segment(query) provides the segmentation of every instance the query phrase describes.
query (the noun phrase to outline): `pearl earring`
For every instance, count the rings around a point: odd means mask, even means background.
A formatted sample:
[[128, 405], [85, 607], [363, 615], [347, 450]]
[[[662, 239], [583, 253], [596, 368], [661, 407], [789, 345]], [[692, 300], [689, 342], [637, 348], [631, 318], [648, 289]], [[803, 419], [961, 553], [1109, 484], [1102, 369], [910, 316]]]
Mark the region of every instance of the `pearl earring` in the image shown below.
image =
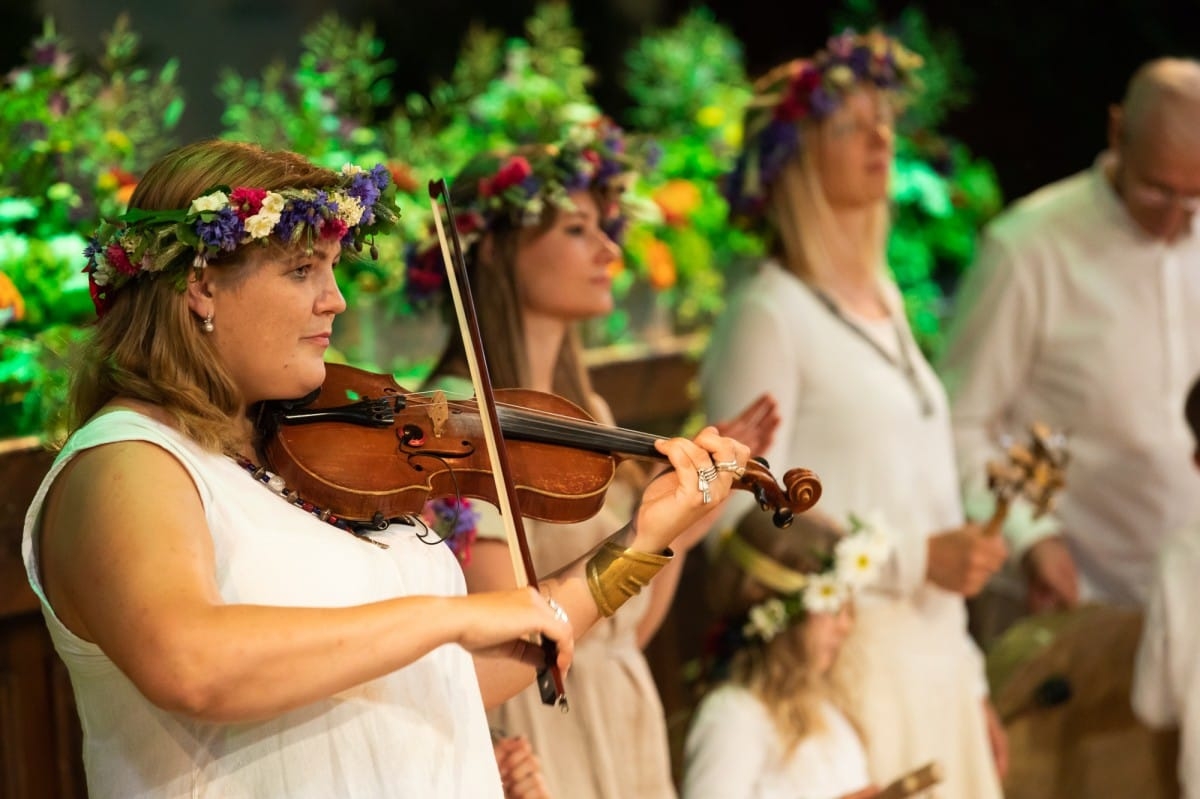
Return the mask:
[[213, 316], [210, 312], [201, 322], [201, 328], [204, 333], [208, 334], [214, 332]]

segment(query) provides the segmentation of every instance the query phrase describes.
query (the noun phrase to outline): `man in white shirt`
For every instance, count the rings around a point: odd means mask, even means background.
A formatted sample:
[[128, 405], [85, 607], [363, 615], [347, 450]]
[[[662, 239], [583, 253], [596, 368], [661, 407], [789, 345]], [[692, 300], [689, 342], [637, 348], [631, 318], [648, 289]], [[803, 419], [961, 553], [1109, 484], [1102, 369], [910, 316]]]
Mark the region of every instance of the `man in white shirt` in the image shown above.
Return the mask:
[[[1195, 622], [1193, 614], [1200, 597], [1200, 517], [1174, 535], [1161, 552], [1156, 577], [1148, 600], [1142, 635], [1136, 660], [1132, 696], [1133, 710], [1144, 723], [1157, 728], [1180, 727], [1180, 736], [1178, 774], [1184, 790], [1183, 797], [1200, 797], [1200, 627]], [[1186, 399], [1185, 416], [1197, 443], [1194, 455], [1196, 466], [1200, 469], [1200, 381], [1196, 382]]]
[[1015, 507], [1004, 530], [1028, 577], [1030, 605], [1035, 609], [1067, 608], [1082, 600], [1139, 606], [1147, 599], [1157, 553], [1166, 534], [1200, 516], [1200, 487], [1189, 467], [1193, 444], [1178, 410], [1200, 367], [1200, 232], [1193, 216], [1200, 207], [1200, 62], [1162, 58], [1144, 65], [1132, 78], [1122, 105], [1110, 108], [1109, 147], [1090, 169], [1044, 188], [1022, 200], [987, 227], [977, 262], [965, 280], [942, 368], [952, 405], [956, 442], [970, 510], [986, 513], [983, 471], [1003, 434], [1018, 434], [1035, 419], [1068, 432], [1071, 458], [1056, 516], [1034, 520], [1026, 507]]

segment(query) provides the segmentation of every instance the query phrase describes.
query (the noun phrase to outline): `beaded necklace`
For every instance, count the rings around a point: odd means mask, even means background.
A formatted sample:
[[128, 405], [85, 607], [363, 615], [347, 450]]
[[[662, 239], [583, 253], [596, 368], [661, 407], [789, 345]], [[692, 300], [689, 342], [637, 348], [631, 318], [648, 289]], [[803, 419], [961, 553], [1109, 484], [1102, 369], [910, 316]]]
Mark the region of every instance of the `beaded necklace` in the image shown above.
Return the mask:
[[360, 540], [371, 543], [383, 549], [389, 548], [387, 544], [368, 537], [365, 532], [350, 522], [335, 515], [328, 509], [323, 509], [308, 501], [301, 498], [297, 492], [289, 489], [281, 476], [273, 473], [242, 456], [236, 456], [235, 461], [255, 479], [264, 484], [273, 493], [288, 503], [301, 509], [322, 521], [351, 534]]

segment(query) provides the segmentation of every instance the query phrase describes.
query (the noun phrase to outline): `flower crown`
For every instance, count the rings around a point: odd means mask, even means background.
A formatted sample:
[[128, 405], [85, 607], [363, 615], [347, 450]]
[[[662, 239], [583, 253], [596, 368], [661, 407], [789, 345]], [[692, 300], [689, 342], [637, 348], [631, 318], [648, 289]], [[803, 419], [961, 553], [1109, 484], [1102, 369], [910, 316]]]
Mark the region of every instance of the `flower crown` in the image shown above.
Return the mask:
[[[629, 215], [623, 195], [633, 176], [644, 169], [652, 169], [658, 153], [653, 143], [628, 142], [621, 128], [605, 117], [574, 127], [560, 144], [521, 148], [520, 152], [486, 153], [473, 158], [455, 180], [452, 195], [455, 205], [455, 223], [465, 252], [488, 231], [503, 228], [518, 228], [539, 224], [548, 208], [569, 211], [575, 209], [569, 194], [590, 189], [611, 193], [612, 202], [601, 209], [603, 229], [618, 242]], [[410, 302], [419, 306], [435, 299], [445, 285], [445, 270], [437, 238], [430, 238], [406, 252], [406, 290]]]
[[897, 94], [916, 90], [919, 86], [915, 73], [923, 63], [922, 58], [879, 30], [860, 35], [848, 30], [829, 39], [825, 47], [810, 59], [797, 59], [775, 68], [755, 84], [755, 97], [747, 108], [743, 136], [743, 149], [724, 187], [733, 217], [753, 222], [761, 218], [766, 202], [767, 191], [784, 166], [801, 146], [800, 124], [806, 120], [820, 121], [835, 112], [849, 93], [865, 85]]
[[891, 538], [878, 519], [864, 520], [851, 515], [849, 532], [837, 542], [832, 552], [823, 561], [821, 570], [813, 573], [798, 572], [767, 556], [734, 532], [724, 540], [723, 550], [744, 572], [773, 591], [775, 595], [751, 607], [737, 630], [744, 642], [768, 642], [794, 622], [811, 613], [834, 613], [859, 590], [875, 580], [883, 563], [891, 549]]
[[132, 208], [114, 222], [103, 221], [84, 252], [92, 299], [99, 317], [105, 315], [120, 288], [145, 273], [177, 273], [180, 291], [185, 285], [186, 268], [203, 269], [209, 261], [252, 242], [265, 243], [270, 239], [285, 245], [313, 245], [317, 239], [335, 240], [359, 250], [369, 241], [372, 259], [379, 256], [372, 237], [393, 227], [400, 213], [387, 189], [391, 179], [387, 168], [381, 163], [368, 171], [354, 165], [343, 166], [334, 185], [326, 189], [283, 189], [274, 191], [258, 188], [217, 186], [206, 191], [185, 209], [151, 210]]

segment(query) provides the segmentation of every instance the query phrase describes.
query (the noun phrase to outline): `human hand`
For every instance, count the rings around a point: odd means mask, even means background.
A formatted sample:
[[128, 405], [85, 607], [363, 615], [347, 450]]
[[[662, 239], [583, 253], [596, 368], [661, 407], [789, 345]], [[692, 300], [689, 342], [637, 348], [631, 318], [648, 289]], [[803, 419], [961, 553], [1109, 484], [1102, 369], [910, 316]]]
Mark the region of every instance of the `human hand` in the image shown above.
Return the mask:
[[947, 590], [970, 597], [979, 593], [992, 575], [1003, 565], [1007, 556], [1007, 548], [1002, 537], [995, 535], [984, 535], [981, 525], [969, 522], [961, 527], [933, 535], [928, 540], [928, 558], [926, 576], [929, 581]]
[[538, 759], [527, 739], [519, 737], [503, 737], [493, 740], [493, 748], [500, 774], [505, 799], [549, 799], [550, 796], [543, 777]]
[[765, 393], [760, 395], [736, 416], [730, 419], [713, 423], [721, 435], [738, 440], [745, 444], [752, 454], [761, 454], [767, 451], [772, 444], [781, 419], [776, 401], [771, 394]]
[[1007, 734], [990, 699], [985, 697], [983, 701], [987, 734], [993, 757], [997, 774], [1001, 781], [1005, 778], [1009, 764], [1009, 750]]
[[[671, 545], [675, 539], [720, 506], [729, 495], [736, 470], [744, 467], [750, 456], [750, 449], [738, 441], [720, 435], [715, 427], [709, 426], [700, 431], [694, 439], [674, 438], [655, 441], [656, 449], [667, 457], [673, 469], [661, 474], [649, 483], [644, 491], [634, 522], [635, 538], [631, 547], [640, 551], [657, 552]], [[700, 471], [715, 469], [716, 477], [705, 481], [706, 491], [701, 489]], [[685, 539], [680, 542], [685, 547], [694, 542]], [[725, 467], [719, 470], [714, 465], [719, 463]]]
[[1072, 556], [1062, 535], [1045, 538], [1033, 545], [1023, 557], [1022, 564], [1028, 580], [1027, 604], [1032, 612], [1041, 612], [1073, 608], [1078, 602], [1078, 573]]
[[492, 591], [451, 598], [462, 611], [457, 618], [461, 629], [456, 641], [467, 650], [477, 655], [507, 657], [538, 668], [545, 664], [541, 648], [526, 639], [536, 635], [542, 635], [556, 642], [558, 654], [556, 663], [565, 676], [573, 657], [574, 645], [573, 630], [564, 612], [556, 613], [546, 598], [530, 587], [504, 591]]

